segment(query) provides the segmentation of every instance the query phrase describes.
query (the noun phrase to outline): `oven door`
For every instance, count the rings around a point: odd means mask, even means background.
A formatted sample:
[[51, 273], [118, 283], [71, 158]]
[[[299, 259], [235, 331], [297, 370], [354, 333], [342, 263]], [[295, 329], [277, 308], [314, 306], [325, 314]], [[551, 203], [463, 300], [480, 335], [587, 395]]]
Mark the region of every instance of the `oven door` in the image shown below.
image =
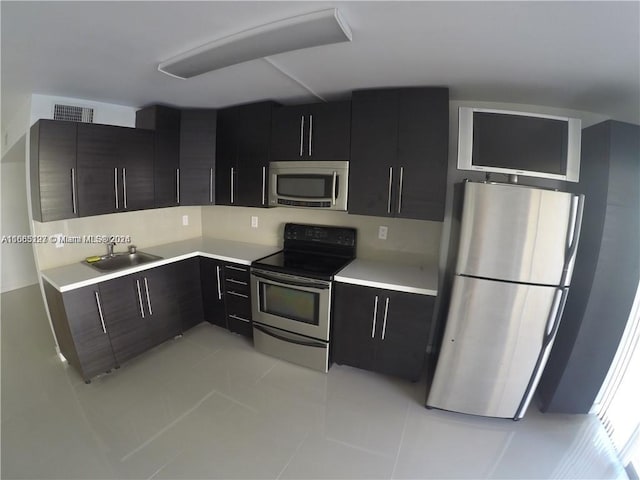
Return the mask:
[[286, 274], [256, 269], [252, 269], [251, 274], [252, 318], [254, 322], [325, 341], [329, 340], [331, 294], [331, 282], [313, 279]]
[[270, 162], [269, 193], [269, 206], [275, 206], [315, 208], [346, 211], [347, 207], [348, 167], [348, 162], [339, 161], [335, 162], [309, 161], [302, 162], [294, 161], [287, 162]]

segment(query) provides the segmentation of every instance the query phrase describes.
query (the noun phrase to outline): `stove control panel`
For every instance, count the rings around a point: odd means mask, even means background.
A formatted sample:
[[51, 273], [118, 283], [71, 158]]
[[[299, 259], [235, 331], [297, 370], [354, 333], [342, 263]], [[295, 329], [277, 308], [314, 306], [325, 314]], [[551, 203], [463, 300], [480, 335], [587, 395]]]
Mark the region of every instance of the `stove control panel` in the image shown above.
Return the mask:
[[347, 227], [339, 227], [288, 223], [285, 225], [284, 236], [285, 243], [305, 242], [311, 242], [329, 245], [355, 247], [356, 241], [356, 229]]

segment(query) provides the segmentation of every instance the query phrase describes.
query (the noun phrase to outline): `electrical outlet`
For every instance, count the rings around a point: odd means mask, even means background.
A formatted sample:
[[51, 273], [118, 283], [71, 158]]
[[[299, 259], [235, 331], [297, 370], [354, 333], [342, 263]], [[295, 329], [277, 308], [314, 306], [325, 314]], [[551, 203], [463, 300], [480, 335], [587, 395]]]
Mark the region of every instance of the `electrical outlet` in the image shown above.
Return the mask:
[[258, 222], [258, 216], [251, 216], [251, 227], [254, 228], [258, 228], [259, 223]]
[[388, 231], [388, 227], [386, 226], [379, 226], [378, 233], [378, 239], [382, 240], [386, 240], [387, 239]]
[[56, 234], [52, 236], [55, 237], [55, 244], [56, 248], [62, 248], [65, 246], [64, 239], [64, 234], [60, 233]]
[[187, 215], [183, 215], [182, 218], [182, 225], [184, 226], [188, 226], [189, 224], [189, 216]]

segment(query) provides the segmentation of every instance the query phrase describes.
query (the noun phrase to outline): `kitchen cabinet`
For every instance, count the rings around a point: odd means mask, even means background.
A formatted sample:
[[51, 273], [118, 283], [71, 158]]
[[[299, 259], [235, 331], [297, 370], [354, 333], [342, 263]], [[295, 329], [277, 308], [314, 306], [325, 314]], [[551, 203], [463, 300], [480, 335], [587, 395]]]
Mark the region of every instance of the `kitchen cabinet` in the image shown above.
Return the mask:
[[448, 155], [448, 135], [449, 121], [448, 88], [413, 88], [363, 90], [354, 92], [352, 99], [351, 147], [350, 160], [348, 212], [354, 214], [407, 218], [438, 221], [443, 221]]
[[81, 288], [62, 293], [57, 290], [46, 281], [42, 282], [53, 326], [60, 350], [68, 362], [79, 371], [84, 380], [88, 383], [93, 376], [109, 371], [116, 366], [116, 360], [101, 309], [99, 290], [97, 285]]
[[79, 216], [86, 216], [150, 208], [154, 207], [153, 162], [153, 132], [145, 130], [94, 124], [78, 123], [77, 128], [77, 187]]
[[223, 109], [218, 112], [216, 172], [215, 190], [216, 194], [216, 204], [258, 207], [266, 207], [268, 203], [268, 167], [272, 109], [277, 104], [267, 101]]
[[334, 303], [334, 328], [332, 344], [333, 360], [337, 363], [402, 377], [415, 381], [419, 379], [423, 366], [435, 297], [347, 284], [336, 283]]
[[182, 329], [179, 316], [175, 292], [173, 269], [169, 267], [156, 267], [137, 274], [129, 275], [100, 283], [99, 287], [105, 323], [109, 332], [116, 361], [120, 364], [142, 353], [160, 343], [181, 333]]
[[210, 258], [202, 257], [200, 260], [200, 273], [204, 319], [210, 323], [220, 326], [224, 328], [228, 328], [224, 302], [224, 262]]
[[75, 122], [48, 120], [40, 120], [30, 129], [30, 176], [33, 219], [42, 222], [78, 217], [77, 198], [77, 171], [76, 148], [77, 126]]
[[272, 119], [270, 155], [270, 161], [305, 160], [349, 160], [350, 150], [351, 104], [347, 101], [277, 107], [273, 109]]
[[153, 171], [154, 193], [154, 206], [157, 208], [174, 206], [178, 205], [180, 145], [180, 110], [164, 106], [154, 105], [136, 111], [136, 128], [154, 130], [154, 158]]
[[179, 317], [179, 322], [183, 332], [196, 325], [204, 320], [203, 305], [203, 299], [201, 283], [200, 257], [194, 257], [171, 264], [168, 267], [172, 269], [172, 274], [174, 281], [175, 295], [177, 302]]
[[610, 120], [582, 129], [580, 183], [566, 184], [565, 188], [573, 192], [585, 194], [584, 212], [571, 286], [555, 341], [537, 390], [542, 411], [560, 413], [588, 413], [592, 406], [609, 371], [632, 313], [640, 276], [640, 217], [639, 213], [640, 197], [640, 126], [627, 123]]
[[183, 205], [210, 205], [215, 203], [215, 188], [216, 147], [217, 111], [212, 109], [182, 109], [180, 120], [179, 177], [178, 204]]
[[225, 308], [227, 320], [227, 324], [230, 331], [250, 337], [252, 337], [252, 322], [251, 305], [250, 280], [250, 270], [248, 266], [229, 263], [224, 263], [224, 290]]

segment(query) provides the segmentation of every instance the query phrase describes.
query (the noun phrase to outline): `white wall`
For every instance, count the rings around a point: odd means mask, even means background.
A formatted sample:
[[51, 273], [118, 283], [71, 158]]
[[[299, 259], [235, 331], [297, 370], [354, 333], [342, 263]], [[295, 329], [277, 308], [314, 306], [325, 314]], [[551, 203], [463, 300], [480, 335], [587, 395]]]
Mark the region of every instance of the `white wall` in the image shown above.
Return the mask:
[[[2, 158], [0, 165], [1, 195], [1, 235], [26, 235], [30, 234], [29, 215], [27, 201], [25, 153], [25, 138], [23, 135]], [[2, 242], [0, 251], [1, 265], [1, 274], [0, 291], [5, 292], [38, 283], [38, 277], [32, 247], [29, 243], [8, 243]]]

